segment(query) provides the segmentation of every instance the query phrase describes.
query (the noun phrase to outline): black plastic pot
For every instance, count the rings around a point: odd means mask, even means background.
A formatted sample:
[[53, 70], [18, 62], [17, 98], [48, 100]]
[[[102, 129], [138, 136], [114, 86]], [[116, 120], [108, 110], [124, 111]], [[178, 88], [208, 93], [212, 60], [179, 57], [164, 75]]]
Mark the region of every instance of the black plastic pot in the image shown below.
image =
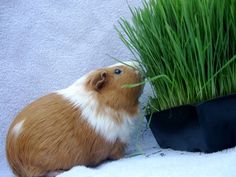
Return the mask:
[[195, 152], [208, 152], [206, 153], [214, 152], [228, 148], [236, 146], [236, 94], [232, 94], [227, 96], [221, 97], [204, 102], [197, 105], [186, 105], [154, 113], [151, 117], [146, 115], [147, 121], [151, 118], [150, 123], [150, 127], [160, 147], [165, 148], [171, 148], [175, 150], [179, 150]]

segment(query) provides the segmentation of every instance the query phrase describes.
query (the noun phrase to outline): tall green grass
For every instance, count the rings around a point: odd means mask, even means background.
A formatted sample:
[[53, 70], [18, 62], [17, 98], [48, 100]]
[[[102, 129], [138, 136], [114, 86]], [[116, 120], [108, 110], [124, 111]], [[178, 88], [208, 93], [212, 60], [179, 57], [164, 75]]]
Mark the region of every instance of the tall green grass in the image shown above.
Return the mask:
[[155, 97], [150, 99], [150, 103], [153, 108], [157, 110], [164, 110], [173, 107], [185, 104], [196, 104], [202, 101], [216, 97], [236, 92], [236, 0], [150, 0], [143, 2], [143, 8], [130, 8], [133, 17], [131, 22], [122, 18], [120, 21], [120, 27], [116, 28], [121, 39], [133, 54], [135, 60], [139, 62], [146, 78], [153, 78], [160, 75], [165, 77], [150, 81]]

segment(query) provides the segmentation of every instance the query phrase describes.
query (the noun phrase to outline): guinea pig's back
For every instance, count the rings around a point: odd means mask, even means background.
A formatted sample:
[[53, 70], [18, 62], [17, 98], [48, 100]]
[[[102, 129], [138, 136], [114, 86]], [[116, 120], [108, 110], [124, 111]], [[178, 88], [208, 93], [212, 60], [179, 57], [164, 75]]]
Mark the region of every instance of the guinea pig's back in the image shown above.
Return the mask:
[[[17, 176], [37, 176], [44, 175], [49, 170], [68, 169], [77, 164], [88, 165], [95, 163], [89, 159], [96, 159], [96, 149], [92, 148], [99, 148], [99, 144], [104, 145], [105, 141], [102, 137], [97, 136], [93, 129], [90, 128], [85, 120], [81, 119], [81, 111], [61, 96], [55, 93], [52, 93], [37, 100], [26, 107], [16, 118], [8, 131], [6, 148], [7, 152], [7, 158], [12, 169]], [[104, 152], [99, 152], [99, 156], [97, 153], [97, 161], [100, 161], [102, 157], [101, 153], [107, 153], [108, 150], [104, 149]], [[108, 154], [104, 154], [105, 157]]]

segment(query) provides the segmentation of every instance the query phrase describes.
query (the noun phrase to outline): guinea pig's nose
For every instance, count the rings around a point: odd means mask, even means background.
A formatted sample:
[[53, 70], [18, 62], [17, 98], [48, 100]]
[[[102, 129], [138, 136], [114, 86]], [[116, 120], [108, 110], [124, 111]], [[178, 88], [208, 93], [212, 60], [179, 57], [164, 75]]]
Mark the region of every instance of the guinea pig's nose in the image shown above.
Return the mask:
[[138, 74], [140, 77], [142, 81], [144, 78], [144, 74], [143, 74], [141, 66], [139, 62], [135, 61], [128, 61], [124, 62], [124, 63], [134, 69], [137, 75]]

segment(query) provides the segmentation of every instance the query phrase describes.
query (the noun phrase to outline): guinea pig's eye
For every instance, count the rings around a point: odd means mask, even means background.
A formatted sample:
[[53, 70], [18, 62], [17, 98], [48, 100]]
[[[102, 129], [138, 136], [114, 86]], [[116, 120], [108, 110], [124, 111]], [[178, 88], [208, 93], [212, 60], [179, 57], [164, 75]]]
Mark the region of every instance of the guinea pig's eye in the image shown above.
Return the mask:
[[113, 71], [115, 72], [113, 73], [118, 75], [122, 73], [122, 70], [118, 69], [116, 69]]

